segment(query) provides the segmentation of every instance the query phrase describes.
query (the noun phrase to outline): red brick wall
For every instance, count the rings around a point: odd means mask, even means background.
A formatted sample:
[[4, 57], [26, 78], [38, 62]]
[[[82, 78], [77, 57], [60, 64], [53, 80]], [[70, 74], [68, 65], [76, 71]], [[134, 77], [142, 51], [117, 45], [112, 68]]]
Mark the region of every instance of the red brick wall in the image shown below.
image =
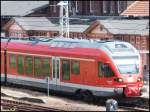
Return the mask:
[[142, 59], [142, 64], [144, 70], [144, 66], [150, 67], [149, 66], [149, 54], [146, 53], [142, 53], [140, 54]]
[[[57, 16], [58, 18], [59, 14], [59, 7], [57, 6], [49, 6], [49, 9], [47, 13], [49, 14], [47, 15], [54, 17], [52, 16], [56, 17]], [[57, 5], [59, 1], [49, 1], [49, 5]], [[56, 10], [55, 11], [55, 9], [56, 9]]]
[[149, 50], [149, 37], [148, 36], [144, 36], [132, 35], [115, 35], [114, 38], [125, 41], [130, 43], [138, 49], [141, 50]]
[[[111, 5], [114, 11], [112, 14], [110, 11], [110, 2], [112, 1], [106, 1], [107, 13], [103, 13], [103, 1], [98, 1], [100, 0], [95, 1], [91, 0], [93, 13], [90, 12], [90, 1], [84, 0], [86, 1], [78, 1], [78, 12], [76, 12], [76, 15], [89, 15], [102, 16], [107, 15], [105, 16], [112, 15], [118, 15], [118, 6], [117, 1], [111, 0], [114, 2]], [[59, 8], [57, 5], [57, 9], [55, 13], [54, 10], [54, 6], [50, 6], [48, 11], [47, 14], [50, 16], [59, 16]], [[127, 1], [125, 0], [120, 0], [121, 4], [120, 3], [120, 8], [121, 12], [120, 13], [126, 9], [127, 7]], [[59, 2], [57, 1], [49, 1], [49, 4], [51, 5], [55, 5]], [[72, 7], [73, 8], [75, 8], [75, 1], [71, 1]], [[70, 17], [73, 13], [73, 12], [68, 12], [70, 13]]]
[[28, 33], [27, 35], [26, 31], [20, 30], [9, 30], [8, 35], [10, 37], [17, 37], [21, 38], [28, 37]]

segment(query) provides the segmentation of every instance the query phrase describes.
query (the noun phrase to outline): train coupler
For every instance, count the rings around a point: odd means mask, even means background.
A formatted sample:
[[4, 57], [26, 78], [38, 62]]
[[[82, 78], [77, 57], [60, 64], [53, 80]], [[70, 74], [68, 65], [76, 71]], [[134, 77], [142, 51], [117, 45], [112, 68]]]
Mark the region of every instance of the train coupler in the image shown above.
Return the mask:
[[124, 93], [126, 97], [139, 96], [141, 95], [141, 91], [139, 87], [137, 86], [129, 86], [124, 89]]

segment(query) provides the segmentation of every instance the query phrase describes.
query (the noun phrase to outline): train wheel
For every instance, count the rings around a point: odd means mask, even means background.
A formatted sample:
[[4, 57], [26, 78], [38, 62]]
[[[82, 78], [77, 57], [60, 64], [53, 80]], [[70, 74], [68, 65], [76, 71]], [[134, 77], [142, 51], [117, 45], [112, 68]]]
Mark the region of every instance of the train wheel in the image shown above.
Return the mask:
[[90, 91], [86, 91], [82, 93], [83, 97], [83, 100], [87, 102], [92, 102], [94, 99], [94, 97]]
[[76, 99], [78, 100], [82, 100], [83, 98], [83, 94], [82, 96], [81, 90], [78, 90], [75, 94]]
[[75, 95], [77, 96], [75, 97], [79, 100], [82, 100], [86, 102], [90, 102], [94, 100], [94, 97], [90, 91], [80, 90], [78, 90]]

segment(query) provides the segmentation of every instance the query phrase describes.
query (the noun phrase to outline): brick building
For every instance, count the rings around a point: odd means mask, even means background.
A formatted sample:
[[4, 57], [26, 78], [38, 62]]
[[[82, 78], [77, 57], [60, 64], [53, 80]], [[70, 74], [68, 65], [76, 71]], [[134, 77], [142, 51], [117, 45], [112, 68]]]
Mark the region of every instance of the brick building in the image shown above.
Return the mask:
[[[59, 22], [59, 18], [55, 18], [37, 17], [13, 17], [3, 28], [3, 30], [5, 30], [7, 38], [8, 37], [13, 37], [24, 38], [32, 36], [39, 36], [50, 37], [59, 36], [59, 32], [61, 28], [60, 27]], [[88, 22], [80, 20], [71, 20], [70, 18], [70, 38], [79, 37], [77, 38], [84, 37], [86, 38], [86, 34], [84, 33], [85, 31], [90, 25]]]
[[[127, 0], [114, 0], [116, 1], [112, 0], [108, 1], [105, 0], [101, 1], [102, 0], [98, 1], [98, 0], [96, 1], [91, 0], [87, 1], [69, 1], [69, 12], [70, 16], [74, 16], [79, 15], [85, 16], [86, 15], [91, 16], [95, 15], [96, 16], [116, 16], [120, 14], [122, 12], [127, 8]], [[59, 16], [59, 8], [60, 7], [56, 6], [59, 1], [49, 1], [49, 6], [50, 4], [48, 15], [51, 16]]]
[[13, 17], [21, 17], [36, 16], [45, 16], [47, 15], [47, 11], [46, 10], [49, 5], [49, 2], [47, 1], [1, 1], [1, 27], [2, 27]]
[[[59, 6], [57, 6], [57, 3], [60, 1], [1, 1], [1, 26], [3, 26], [13, 17], [42, 17], [58, 17], [59, 15]], [[109, 1], [103, 0], [105, 1], [96, 1], [90, 0], [92, 1], [69, 1], [69, 12], [70, 16], [80, 16], [78, 15], [85, 16], [114, 16], [118, 15], [126, 9], [127, 5], [127, 0], [124, 1], [120, 0], [115, 1], [113, 0]]]
[[126, 10], [124, 10], [121, 14], [121, 16], [131, 16], [138, 17], [136, 16], [141, 17], [149, 17], [149, 0], [144, 0], [142, 1], [136, 1], [132, 3], [132, 4], [128, 6]]

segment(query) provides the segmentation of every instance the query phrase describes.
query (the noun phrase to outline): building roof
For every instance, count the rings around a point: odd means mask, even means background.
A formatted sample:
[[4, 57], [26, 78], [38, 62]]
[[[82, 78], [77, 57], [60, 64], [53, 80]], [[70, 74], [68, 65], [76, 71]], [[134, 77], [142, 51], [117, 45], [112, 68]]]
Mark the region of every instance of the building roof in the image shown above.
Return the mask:
[[[58, 22], [53, 23], [55, 22], [53, 21], [52, 20], [45, 17], [13, 17], [13, 19], [6, 24], [3, 28], [3, 29], [7, 29], [7, 27], [8, 27], [15, 22], [22, 28], [25, 30], [30, 30], [45, 31], [59, 31], [59, 29], [61, 29], [59, 24], [58, 23]], [[91, 25], [83, 25], [80, 23], [81, 24], [76, 23], [76, 24], [74, 23], [69, 25], [70, 32], [83, 32]]]
[[[88, 32], [88, 29], [91, 29], [96, 28], [92, 26], [94, 25], [99, 24], [106, 28], [109, 33], [114, 34], [127, 34], [132, 35], [130, 34], [137, 35], [149, 35], [149, 20], [147, 19], [128, 19], [123, 19], [117, 20], [109, 19], [107, 20], [98, 20], [97, 19], [96, 24], [95, 23], [94, 21], [93, 24], [87, 24], [86, 21], [72, 20], [70, 20], [70, 23], [69, 28], [70, 32], [78, 32], [82, 33], [84, 32]], [[60, 19], [52, 19], [45, 17], [14, 17], [3, 27], [5, 31], [6, 29], [11, 26], [14, 22], [18, 24], [22, 29], [29, 31], [29, 30], [42, 31], [59, 31], [61, 28], [58, 21]]]
[[49, 1], [1, 1], [1, 16], [25, 16], [29, 14], [34, 12], [34, 10], [36, 10], [38, 8], [42, 7], [46, 5], [48, 5]]
[[143, 0], [139, 1], [136, 1], [134, 2], [130, 5], [129, 6], [126, 10], [121, 13], [122, 16], [149, 16], [149, 0], [145, 1], [146, 0], [141, 1]]
[[132, 20], [97, 20], [99, 23], [100, 24], [104, 26], [104, 28], [106, 28], [110, 33], [115, 34], [126, 34], [141, 35], [149, 35], [149, 20], [147, 19], [142, 19], [136, 20], [130, 19]]

